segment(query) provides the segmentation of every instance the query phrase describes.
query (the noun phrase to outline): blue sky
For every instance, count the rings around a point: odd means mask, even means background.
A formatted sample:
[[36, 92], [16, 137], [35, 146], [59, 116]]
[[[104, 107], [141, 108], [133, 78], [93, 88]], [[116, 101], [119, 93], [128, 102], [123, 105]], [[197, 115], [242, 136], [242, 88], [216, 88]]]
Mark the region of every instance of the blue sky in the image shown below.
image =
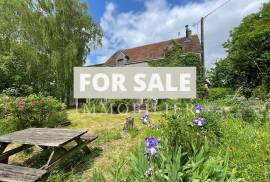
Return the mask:
[[[184, 36], [184, 26], [187, 24], [192, 25], [198, 21], [203, 16], [224, 2], [226, 0], [86, 0], [88, 4], [90, 13], [96, 22], [99, 23], [105, 35], [103, 38], [103, 46], [90, 53], [87, 59], [87, 64], [93, 64], [102, 63], [112, 55], [116, 50], [129, 48], [170, 39], [177, 38], [179, 31], [181, 37]], [[211, 67], [216, 60], [225, 56], [227, 54], [221, 45], [229, 38], [229, 32], [235, 27], [239, 25], [243, 17], [258, 11], [264, 2], [268, 2], [270, 0], [232, 0], [228, 4], [217, 11], [206, 19], [205, 28], [205, 43], [206, 63], [207, 67]], [[194, 34], [200, 34], [199, 26], [195, 25], [191, 27]]]
[[[142, 11], [144, 8], [144, 0], [110, 0], [112, 1], [106, 0], [87, 0], [87, 2], [89, 6], [89, 10], [91, 13], [91, 14], [96, 21], [99, 22], [103, 15], [105, 10], [106, 4], [111, 3], [117, 4], [118, 10], [119, 13], [124, 12], [132, 11], [135, 12]], [[166, 1], [172, 6], [175, 5], [182, 5], [187, 3], [196, 2], [202, 2], [202, 0], [170, 0]]]

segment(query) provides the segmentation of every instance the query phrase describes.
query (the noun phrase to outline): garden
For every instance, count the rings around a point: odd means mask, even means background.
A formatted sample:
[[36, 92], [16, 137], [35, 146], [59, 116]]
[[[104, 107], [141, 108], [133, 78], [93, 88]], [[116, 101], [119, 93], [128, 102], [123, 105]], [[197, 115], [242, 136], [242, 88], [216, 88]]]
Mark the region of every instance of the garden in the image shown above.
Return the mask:
[[[85, 66], [87, 58], [91, 52], [103, 44], [104, 33], [100, 26], [92, 17], [87, 4], [79, 0], [26, 0], [16, 1], [0, 0], [0, 136], [31, 128], [57, 129], [53, 131], [67, 131], [87, 133], [98, 137], [86, 146], [67, 158], [46, 175], [46, 180], [50, 182], [74, 181], [109, 182], [215, 182], [239, 182], [243, 181], [254, 182], [270, 182], [270, 35], [270, 2], [263, 4], [258, 12], [247, 16], [231, 31], [227, 41], [223, 45], [228, 55], [216, 61], [214, 67], [206, 69], [198, 54], [184, 51], [183, 46], [173, 40], [164, 51], [164, 58], [149, 62], [150, 67], [196, 67], [197, 98], [189, 99], [144, 99], [137, 109], [138, 100], [126, 99], [88, 99], [73, 103], [73, 67]], [[45, 161], [53, 158], [52, 146], [30, 147], [26, 144], [19, 146], [7, 146], [3, 140], [0, 144], [0, 164], [26, 167], [40, 169]], [[84, 143], [78, 135], [69, 145]], [[65, 153], [67, 149], [60, 145], [59, 150]], [[86, 148], [90, 148], [89, 153], [79, 151]], [[0, 167], [0, 181], [2, 176]], [[28, 139], [32, 137], [30, 132]], [[8, 160], [2, 160], [5, 156]]]
[[[75, 129], [86, 129], [91, 133], [100, 137], [91, 147], [92, 153], [89, 155], [77, 154], [72, 157], [72, 162], [64, 163], [49, 175], [48, 181], [159, 181], [269, 181], [270, 162], [269, 155], [270, 151], [269, 112], [269, 97], [264, 101], [254, 98], [247, 99], [239, 96], [231, 95], [211, 101], [207, 99], [190, 101], [182, 100], [168, 100], [169, 108], [168, 112], [156, 110], [156, 112], [140, 113], [127, 112], [123, 110], [121, 114], [89, 113], [72, 109], [64, 109], [64, 105], [50, 97], [43, 97], [35, 95], [23, 98], [1, 97], [1, 132], [9, 132], [29, 127], [55, 127], [68, 120], [72, 123], [66, 128]], [[25, 164], [32, 166], [38, 165], [30, 159], [34, 156], [38, 161], [42, 161], [39, 149], [32, 150], [21, 153], [11, 158], [12, 163]], [[134, 118], [134, 126], [126, 130], [122, 130], [127, 117]], [[163, 105], [165, 101], [160, 101], [160, 105]]]

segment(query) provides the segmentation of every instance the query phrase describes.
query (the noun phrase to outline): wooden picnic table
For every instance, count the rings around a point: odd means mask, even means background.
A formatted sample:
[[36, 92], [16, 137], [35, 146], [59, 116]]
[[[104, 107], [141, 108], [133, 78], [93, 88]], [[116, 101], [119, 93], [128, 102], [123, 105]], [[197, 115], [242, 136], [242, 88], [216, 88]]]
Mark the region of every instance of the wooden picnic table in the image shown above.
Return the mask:
[[[14, 132], [0, 137], [0, 181], [14, 182], [15, 181], [37, 181], [41, 179], [48, 172], [55, 168], [61, 161], [65, 160], [69, 156], [81, 149], [86, 153], [90, 152], [89, 148], [86, 145], [93, 141], [98, 137], [86, 135], [87, 131], [85, 130], [81, 131], [64, 129], [54, 128], [30, 128], [23, 130]], [[39, 169], [35, 169], [23, 167], [8, 165], [8, 161], [9, 157], [22, 151], [33, 146], [38, 146], [45, 150], [49, 148], [52, 149], [47, 161], [46, 164]], [[5, 151], [9, 144], [20, 144], [20, 146], [11, 150]], [[64, 146], [74, 141], [78, 144], [77, 145], [67, 150]]]

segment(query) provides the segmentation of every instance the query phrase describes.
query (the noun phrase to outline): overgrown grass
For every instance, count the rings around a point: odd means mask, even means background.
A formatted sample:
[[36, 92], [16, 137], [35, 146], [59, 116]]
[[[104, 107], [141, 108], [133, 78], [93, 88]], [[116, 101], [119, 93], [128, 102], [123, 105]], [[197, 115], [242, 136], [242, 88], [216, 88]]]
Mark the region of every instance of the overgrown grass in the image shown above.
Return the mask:
[[[68, 117], [72, 124], [67, 128], [74, 129], [86, 129], [91, 134], [99, 136], [99, 139], [90, 145], [92, 148], [93, 154], [85, 156], [81, 154], [74, 155], [67, 163], [61, 166], [51, 174], [49, 181], [91, 181], [93, 175], [103, 181], [102, 177], [97, 175], [100, 170], [107, 181], [112, 181], [112, 172], [115, 167], [115, 161], [120, 161], [125, 157], [139, 145], [144, 137], [148, 136], [159, 137], [161, 131], [152, 130], [141, 124], [139, 117], [143, 114], [118, 114], [112, 115], [108, 114], [88, 114], [78, 113], [74, 110], [68, 110]], [[263, 125], [260, 123], [249, 123], [227, 113], [223, 112], [220, 117], [215, 118], [220, 122], [223, 135], [223, 143], [212, 151], [213, 156], [220, 153], [225, 153], [228, 149], [229, 153], [229, 164], [232, 168], [236, 168], [239, 177], [243, 177], [247, 181], [253, 182], [254, 181], [261, 182], [270, 181], [270, 133], [269, 122]], [[33, 154], [26, 153], [17, 155], [10, 160], [19, 164], [26, 164], [30, 166], [35, 165], [30, 162], [24, 163], [35, 155], [39, 154], [41, 150], [34, 150]], [[135, 117], [135, 126], [138, 130], [130, 132], [126, 132], [122, 131], [126, 117]], [[150, 113], [152, 123], [157, 123], [162, 117], [162, 113]], [[222, 106], [223, 103], [218, 104]]]
[[[61, 167], [57, 170], [50, 176], [49, 181], [91, 181], [91, 178], [97, 169], [103, 172], [107, 181], [112, 179], [111, 173], [112, 167], [115, 161], [119, 160], [122, 156], [126, 156], [138, 143], [145, 135], [145, 131], [149, 130], [143, 125], [142, 125], [139, 119], [142, 114], [134, 114], [130, 113], [126, 114], [94, 114], [78, 113], [74, 110], [69, 110], [68, 113], [69, 119], [72, 124], [67, 128], [74, 129], [87, 129], [89, 134], [96, 135], [99, 137], [97, 141], [89, 145], [93, 148], [97, 148], [100, 149], [97, 155], [91, 156], [85, 156], [80, 159], [72, 160], [74, 165], [70, 168], [61, 171]], [[127, 117], [132, 117], [135, 119], [134, 121], [137, 131], [125, 132], [124, 133], [123, 128], [124, 124]], [[161, 117], [162, 113], [156, 113], [151, 115], [150, 121], [156, 123]], [[77, 162], [82, 161], [84, 162]]]
[[251, 182], [255, 181], [260, 182], [270, 181], [270, 131], [268, 125], [262, 126], [258, 124], [252, 124], [244, 122], [238, 119], [231, 118], [222, 122], [222, 127], [224, 135], [224, 146], [223, 150], [230, 150], [230, 164], [238, 169], [239, 175]]

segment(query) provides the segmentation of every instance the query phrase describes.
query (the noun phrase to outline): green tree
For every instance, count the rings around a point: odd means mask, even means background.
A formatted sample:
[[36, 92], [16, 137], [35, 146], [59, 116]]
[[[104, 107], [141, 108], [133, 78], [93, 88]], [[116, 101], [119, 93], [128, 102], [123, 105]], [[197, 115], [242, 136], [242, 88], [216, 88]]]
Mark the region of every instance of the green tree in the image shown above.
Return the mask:
[[[33, 88], [35, 92], [55, 96], [62, 98], [69, 96], [72, 88], [73, 67], [84, 65], [87, 54], [101, 44], [102, 32], [99, 26], [93, 20], [88, 12], [87, 4], [83, 3], [79, 0], [23, 0], [19, 1], [13, 0], [1, 0], [0, 5], [0, 51], [0, 63], [4, 62], [3, 58], [12, 55], [12, 59], [19, 63], [23, 67], [22, 71], [28, 75], [21, 80], [22, 83], [30, 84]], [[19, 74], [15, 72], [10, 71], [14, 74]]]
[[[264, 95], [270, 91], [270, 3], [265, 3], [260, 12], [250, 15], [244, 18], [241, 24], [232, 31], [229, 40], [223, 45], [227, 50], [228, 55], [226, 59], [219, 62], [216, 67], [213, 71], [215, 76], [222, 74], [229, 74], [231, 75], [229, 80], [225, 80], [234, 88], [243, 87], [244, 89], [244, 94], [247, 96], [251, 96], [252, 91], [256, 88], [264, 92]], [[220, 78], [214, 78], [215, 82], [221, 81], [217, 84], [223, 84], [224, 77], [223, 79], [221, 75]]]
[[192, 53], [187, 53], [183, 52], [181, 45], [174, 41], [172, 41], [165, 51], [165, 58], [163, 59], [150, 62], [150, 66], [159, 67], [189, 67], [194, 66], [196, 67], [197, 75], [197, 84], [196, 82], [197, 88], [197, 96], [200, 97], [204, 97], [206, 94], [206, 90], [204, 86], [203, 70], [203, 66], [200, 57], [200, 55]]
[[212, 88], [213, 87], [232, 87], [232, 85], [234, 81], [234, 77], [232, 63], [230, 59], [224, 58], [225, 59], [220, 59], [215, 63], [215, 67], [210, 70], [209, 75], [210, 80]]

